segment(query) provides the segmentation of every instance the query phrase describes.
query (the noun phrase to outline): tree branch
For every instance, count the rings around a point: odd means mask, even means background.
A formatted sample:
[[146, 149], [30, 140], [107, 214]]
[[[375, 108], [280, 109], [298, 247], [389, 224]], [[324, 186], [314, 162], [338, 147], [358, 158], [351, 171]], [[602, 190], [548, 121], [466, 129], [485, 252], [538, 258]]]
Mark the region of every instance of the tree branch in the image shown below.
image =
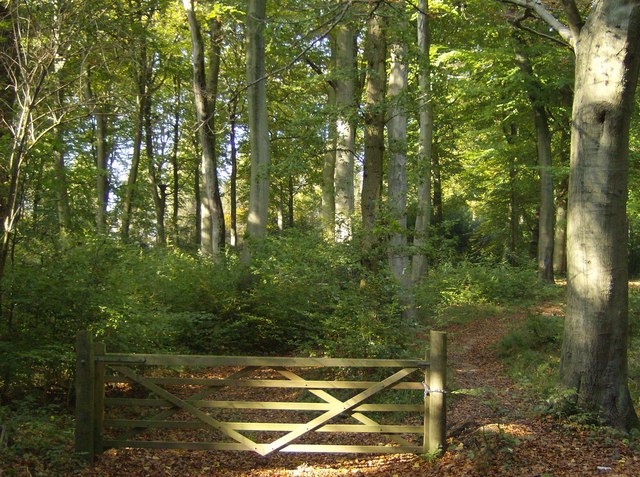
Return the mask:
[[579, 35], [584, 24], [584, 22], [577, 7], [575, 0], [562, 0], [561, 2], [567, 15], [569, 26], [570, 29], [574, 38], [578, 38]]
[[561, 37], [573, 47], [575, 47], [575, 42], [577, 38], [573, 33], [571, 29], [558, 20], [539, 0], [499, 0], [504, 3], [508, 3], [532, 10], [536, 13], [539, 18], [545, 22], [555, 30], [556, 30]]

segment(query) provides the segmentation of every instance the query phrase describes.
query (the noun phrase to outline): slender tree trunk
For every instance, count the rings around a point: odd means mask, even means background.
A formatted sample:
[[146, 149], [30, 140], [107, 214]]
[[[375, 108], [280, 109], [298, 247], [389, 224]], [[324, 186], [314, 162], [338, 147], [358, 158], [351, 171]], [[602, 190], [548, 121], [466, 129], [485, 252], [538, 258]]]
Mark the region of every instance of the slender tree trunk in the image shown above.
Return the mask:
[[183, 0], [190, 28], [192, 44], [193, 86], [198, 124], [198, 131], [202, 151], [201, 174], [201, 185], [202, 189], [200, 195], [201, 203], [200, 248], [203, 253], [217, 258], [224, 247], [224, 218], [220, 197], [216, 161], [216, 149], [214, 128], [215, 102], [219, 72], [220, 50], [219, 35], [221, 31], [219, 21], [214, 18], [211, 23], [212, 29], [212, 43], [209, 52], [209, 75], [207, 79], [205, 72], [204, 49], [200, 28], [195, 13], [193, 0]]
[[412, 281], [415, 285], [424, 277], [428, 269], [427, 257], [423, 249], [428, 244], [429, 238], [429, 230], [431, 219], [431, 167], [433, 124], [433, 114], [431, 98], [430, 27], [429, 22], [429, 0], [419, 0], [419, 10], [417, 20], [418, 45], [419, 51], [418, 61], [419, 65], [419, 132], [418, 159], [418, 197], [416, 221], [414, 235], [413, 244], [416, 251], [412, 260]]
[[[54, 168], [56, 181], [55, 188], [57, 209], [58, 221], [60, 229], [60, 236], [64, 241], [71, 230], [72, 224], [71, 210], [68, 189], [67, 168], [65, 162], [65, 157], [66, 149], [65, 144], [64, 129], [60, 124], [54, 128], [55, 141], [53, 150], [54, 162]], [[63, 99], [62, 86], [58, 84], [59, 91], [57, 95], [57, 102], [58, 106], [62, 111], [63, 105]]]
[[507, 246], [505, 250], [505, 258], [507, 262], [513, 265], [516, 264], [518, 251], [519, 233], [519, 203], [516, 189], [517, 171], [515, 158], [511, 156], [509, 164], [509, 186], [510, 190], [509, 209], [509, 237]]
[[237, 96], [235, 94], [230, 107], [230, 136], [229, 141], [231, 165], [230, 184], [230, 245], [234, 247], [239, 245], [239, 238], [237, 228], [237, 149], [236, 136], [237, 118], [238, 114], [237, 109]]
[[520, 69], [523, 74], [530, 102], [533, 110], [536, 135], [537, 154], [540, 180], [539, 191], [540, 200], [537, 247], [538, 277], [540, 281], [554, 283], [553, 265], [554, 231], [553, 225], [554, 221], [553, 178], [551, 170], [552, 163], [551, 146], [551, 134], [549, 129], [547, 112], [545, 108], [540, 102], [541, 87], [535, 76], [532, 68], [524, 50], [524, 41], [516, 36], [516, 59]]
[[373, 269], [377, 266], [376, 247], [378, 240], [375, 236], [374, 228], [379, 217], [380, 202], [382, 195], [384, 142], [386, 71], [386, 42], [383, 17], [378, 9], [383, 7], [381, 3], [373, 6], [368, 22], [365, 49], [365, 55], [367, 63], [366, 102], [364, 113], [365, 130], [364, 135], [364, 164], [361, 202], [362, 220], [362, 260], [367, 268]]
[[266, 0], [248, 0], [247, 19], [247, 33], [248, 37], [246, 61], [247, 65], [246, 76], [248, 88], [248, 122], [251, 163], [250, 190], [247, 227], [246, 232], [249, 237], [260, 240], [266, 236], [268, 215], [269, 197], [269, 181], [270, 147], [266, 95], [266, 88], [265, 47], [264, 30], [266, 19]]
[[294, 204], [295, 192], [294, 179], [291, 174], [288, 181], [287, 196], [287, 227], [292, 228], [294, 227]]
[[433, 214], [433, 224], [437, 226], [441, 225], [443, 221], [443, 197], [442, 188], [441, 169], [439, 149], [437, 147], [437, 141], [433, 148], [431, 161], [432, 171], [432, 182], [433, 208], [432, 206]]
[[[336, 168], [337, 126], [332, 114], [329, 119], [326, 150], [324, 157], [322, 176], [322, 199], [321, 214], [322, 224], [325, 236], [332, 239], [334, 237], [336, 206], [334, 181]], [[327, 105], [333, 111], [336, 106], [336, 92], [334, 88], [331, 84], [327, 84]]]
[[154, 149], [152, 115], [152, 97], [150, 92], [148, 92], [144, 113], [145, 141], [145, 148], [151, 193], [153, 201], [156, 218], [156, 244], [162, 246], [166, 246], [165, 214], [166, 206], [166, 185], [161, 182], [162, 168], [161, 164], [157, 167]]
[[[508, 151], [511, 155], [509, 160], [508, 169], [510, 194], [509, 203], [509, 231], [507, 243], [505, 244], [503, 259], [511, 264], [515, 264], [516, 260], [519, 238], [519, 204], [516, 187], [518, 169], [517, 168], [516, 159], [511, 151]], [[518, 130], [515, 123], [511, 123], [503, 125], [503, 132], [508, 145], [511, 146], [515, 144], [518, 134]]]
[[2, 242], [0, 252], [0, 316], [2, 316], [2, 282], [9, 254], [15, 214], [12, 209], [12, 205], [15, 201], [13, 197], [15, 193], [13, 185], [17, 174], [16, 163], [6, 159], [12, 157], [10, 153], [11, 133], [10, 127], [14, 119], [14, 108], [16, 101], [16, 86], [14, 80], [16, 76], [16, 60], [17, 52], [10, 6], [3, 1], [0, 5], [0, 50], [6, 55], [6, 59], [0, 62], [0, 141], [2, 166], [0, 168], [0, 216], [2, 231]]
[[141, 77], [138, 77], [138, 85], [137, 108], [134, 126], [134, 138], [132, 148], [132, 158], [125, 190], [125, 195], [123, 201], [123, 210], [121, 230], [122, 239], [125, 241], [129, 240], [131, 218], [133, 211], [133, 204], [139, 169], [142, 147], [143, 138], [144, 118], [145, 102], [147, 101], [146, 84]]
[[554, 283], [553, 261], [554, 239], [554, 203], [551, 147], [551, 134], [549, 130], [547, 114], [545, 108], [535, 105], [534, 109], [537, 138], [537, 146], [540, 183], [540, 206], [539, 229], [537, 253], [538, 267], [538, 279], [545, 282]]
[[628, 287], [626, 206], [628, 165], [629, 127], [640, 59], [640, 3], [636, 0], [611, 0], [596, 2], [576, 42], [575, 94], [573, 108], [571, 162], [568, 211], [568, 281], [567, 312], [560, 370], [560, 381], [567, 387], [576, 390], [578, 404], [600, 412], [608, 424], [625, 429], [639, 425], [629, 391], [627, 359], [628, 325]]
[[173, 138], [171, 159], [172, 167], [172, 217], [173, 239], [174, 245], [178, 246], [180, 244], [179, 213], [180, 208], [179, 199], [179, 160], [178, 156], [180, 135], [181, 85], [179, 77], [176, 74], [175, 81], [175, 95], [173, 131]]
[[554, 273], [557, 275], [566, 275], [566, 264], [567, 260], [566, 255], [566, 243], [567, 205], [567, 199], [566, 195], [567, 189], [567, 184], [563, 184], [559, 189], [556, 205], [556, 213], [554, 239], [554, 256], [553, 260], [554, 268]]
[[349, 24], [341, 24], [336, 27], [335, 58], [336, 77], [335, 81], [336, 89], [336, 103], [337, 117], [336, 121], [335, 186], [335, 241], [340, 242], [348, 241], [352, 236], [353, 230], [352, 220], [355, 208], [354, 190], [355, 144], [355, 93], [356, 71], [355, 34]]
[[98, 234], [106, 234], [107, 230], [107, 211], [109, 188], [109, 165], [108, 158], [109, 154], [107, 138], [108, 131], [107, 120], [107, 115], [103, 105], [98, 103], [94, 96], [88, 71], [85, 71], [85, 94], [88, 102], [93, 109], [93, 114], [95, 121], [95, 148], [96, 178], [96, 195], [97, 199], [96, 214], [96, 229]]
[[[202, 236], [201, 230], [202, 224], [202, 206], [200, 180], [201, 161], [197, 161], [193, 166], [194, 180], [194, 190], [195, 212], [195, 229], [194, 244], [200, 249]], [[201, 150], [197, 135], [193, 139], [193, 146], [196, 153], [196, 157], [201, 157]]]
[[218, 176], [216, 126], [217, 104], [222, 42], [222, 23], [218, 17], [209, 19], [209, 30], [210, 36], [208, 60], [209, 67], [207, 73], [207, 97], [209, 101], [209, 118], [206, 132], [213, 146], [213, 156], [207, 167], [203, 167], [203, 176], [208, 177], [206, 188], [212, 187], [213, 198], [211, 207], [213, 244], [214, 254], [219, 250], [224, 250], [225, 246], [226, 234], [225, 220]]

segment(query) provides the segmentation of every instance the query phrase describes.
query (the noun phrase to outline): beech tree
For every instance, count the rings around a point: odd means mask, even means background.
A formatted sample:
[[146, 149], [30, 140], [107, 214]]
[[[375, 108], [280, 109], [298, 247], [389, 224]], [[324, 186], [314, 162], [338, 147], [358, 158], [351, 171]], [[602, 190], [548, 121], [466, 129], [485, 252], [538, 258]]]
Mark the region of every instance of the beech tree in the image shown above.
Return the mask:
[[412, 264], [411, 275], [413, 283], [418, 283], [427, 271], [427, 258], [423, 248], [428, 242], [431, 214], [431, 165], [433, 126], [433, 112], [431, 100], [431, 72], [430, 49], [431, 41], [429, 17], [429, 0], [420, 0], [418, 5], [417, 30], [419, 84], [418, 88], [419, 120], [418, 169], [417, 200], [417, 209], [414, 238], [413, 242], [416, 251], [412, 258]]
[[352, 26], [346, 22], [342, 22], [336, 26], [335, 55], [335, 67], [337, 76], [335, 80], [337, 117], [336, 122], [336, 154], [334, 175], [335, 179], [335, 240], [341, 242], [350, 238], [353, 232], [352, 225], [354, 210], [354, 180], [355, 144], [356, 136], [355, 132], [356, 50], [356, 38]]
[[593, 2], [584, 18], [575, 0], [562, 1], [567, 23], [561, 23], [545, 1], [509, 0], [513, 4], [532, 10], [560, 34], [574, 49], [576, 57], [568, 205], [567, 254], [567, 311], [560, 369], [560, 378], [563, 385], [576, 391], [577, 404], [587, 408], [599, 411], [608, 424], [619, 428], [628, 429], [639, 424], [630, 395], [627, 381], [628, 311], [628, 272], [626, 238], [626, 209], [628, 165], [629, 127], [640, 62], [640, 3], [636, 0], [600, 0]]

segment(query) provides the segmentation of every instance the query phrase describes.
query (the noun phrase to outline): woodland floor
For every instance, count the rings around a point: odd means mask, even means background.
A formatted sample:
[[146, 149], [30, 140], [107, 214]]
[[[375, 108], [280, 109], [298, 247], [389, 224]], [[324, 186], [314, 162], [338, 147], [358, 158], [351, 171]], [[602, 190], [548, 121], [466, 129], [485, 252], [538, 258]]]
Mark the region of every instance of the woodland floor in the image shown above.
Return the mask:
[[[454, 389], [477, 389], [480, 393], [457, 393], [450, 395], [448, 415], [448, 449], [442, 458], [431, 462], [422, 457], [408, 454], [376, 456], [356, 455], [278, 454], [264, 458], [249, 452], [224, 452], [120, 449], [107, 451], [97, 459], [95, 468], [82, 470], [80, 476], [235, 476], [258, 477], [281, 476], [360, 476], [394, 477], [399, 476], [597, 476], [640, 476], [640, 454], [606, 433], [568, 425], [535, 413], [536, 402], [509, 379], [501, 362], [496, 358], [494, 344], [522, 319], [520, 314], [502, 319], [493, 318], [448, 327], [450, 378], [450, 387]], [[559, 310], [550, 308], [540, 313], [559, 314]]]

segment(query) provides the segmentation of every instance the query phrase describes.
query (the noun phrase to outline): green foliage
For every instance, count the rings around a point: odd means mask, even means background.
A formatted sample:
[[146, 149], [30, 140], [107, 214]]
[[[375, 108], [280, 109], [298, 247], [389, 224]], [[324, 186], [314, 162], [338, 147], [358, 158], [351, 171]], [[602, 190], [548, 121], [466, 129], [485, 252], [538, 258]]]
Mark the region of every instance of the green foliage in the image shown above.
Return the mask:
[[633, 283], [630, 288], [629, 299], [629, 346], [628, 350], [629, 376], [629, 388], [634, 402], [640, 403], [640, 289], [636, 283]]

